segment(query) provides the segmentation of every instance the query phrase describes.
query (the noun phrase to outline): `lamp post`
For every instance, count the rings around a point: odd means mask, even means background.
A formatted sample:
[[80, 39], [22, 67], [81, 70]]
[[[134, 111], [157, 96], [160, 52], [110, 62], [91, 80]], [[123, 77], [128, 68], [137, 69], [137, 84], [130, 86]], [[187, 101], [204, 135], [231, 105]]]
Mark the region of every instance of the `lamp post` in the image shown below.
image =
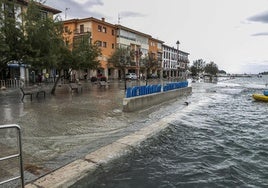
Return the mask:
[[160, 66], [160, 76], [161, 90], [162, 93], [163, 89], [163, 85], [164, 87], [163, 80], [163, 66], [162, 61], [163, 63], [162, 58], [161, 56], [160, 62], [158, 59]]
[[180, 43], [178, 39], [176, 43], [177, 47], [177, 63], [178, 71], [177, 69], [178, 79], [180, 74], [180, 69], [179, 56], [179, 47]]

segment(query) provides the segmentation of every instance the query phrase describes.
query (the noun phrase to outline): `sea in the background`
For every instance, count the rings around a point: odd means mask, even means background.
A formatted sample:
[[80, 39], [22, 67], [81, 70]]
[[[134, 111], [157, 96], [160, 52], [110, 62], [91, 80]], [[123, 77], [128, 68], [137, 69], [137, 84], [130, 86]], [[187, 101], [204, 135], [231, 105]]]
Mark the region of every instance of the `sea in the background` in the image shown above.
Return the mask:
[[131, 154], [115, 161], [110, 165], [102, 167], [92, 176], [84, 180], [84, 187], [126, 188], [169, 187], [244, 187], [268, 187], [268, 103], [258, 102], [254, 101], [251, 97], [253, 93], [261, 93], [267, 88], [268, 78], [267, 76], [260, 77], [247, 77], [231, 79], [220, 81], [216, 84], [200, 82], [191, 83], [193, 90], [192, 95], [187, 98], [189, 105], [181, 109], [181, 102], [175, 102], [168, 107], [166, 111], [177, 114], [177, 119], [168, 126], [164, 131], [143, 143], [139, 148], [133, 150]]

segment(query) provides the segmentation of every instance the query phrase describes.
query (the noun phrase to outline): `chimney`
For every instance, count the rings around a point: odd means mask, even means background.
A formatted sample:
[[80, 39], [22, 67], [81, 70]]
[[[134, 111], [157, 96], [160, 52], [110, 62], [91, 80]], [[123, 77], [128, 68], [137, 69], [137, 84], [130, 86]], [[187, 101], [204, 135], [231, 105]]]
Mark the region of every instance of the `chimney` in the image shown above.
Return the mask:
[[105, 18], [103, 17], [101, 18], [103, 22], [105, 22]]

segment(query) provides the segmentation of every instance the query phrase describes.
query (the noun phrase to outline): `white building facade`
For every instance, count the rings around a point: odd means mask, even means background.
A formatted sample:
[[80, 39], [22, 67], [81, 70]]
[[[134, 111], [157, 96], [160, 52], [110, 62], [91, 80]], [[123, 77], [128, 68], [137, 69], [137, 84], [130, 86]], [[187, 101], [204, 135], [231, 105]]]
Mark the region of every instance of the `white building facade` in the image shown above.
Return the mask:
[[186, 71], [189, 63], [188, 56], [190, 54], [182, 51], [177, 48], [171, 47], [167, 45], [162, 45], [163, 50], [162, 59], [163, 77], [166, 78], [186, 78]]
[[152, 36], [136, 31], [131, 29], [120, 25], [116, 25], [117, 29], [117, 43], [118, 47], [121, 47], [130, 48], [130, 50], [135, 52], [133, 59], [131, 61], [130, 66], [126, 67], [126, 72], [132, 73], [136, 73], [139, 78], [141, 71], [140, 73], [141, 63], [141, 59], [145, 57], [146, 54], [148, 54], [149, 48], [149, 38]]

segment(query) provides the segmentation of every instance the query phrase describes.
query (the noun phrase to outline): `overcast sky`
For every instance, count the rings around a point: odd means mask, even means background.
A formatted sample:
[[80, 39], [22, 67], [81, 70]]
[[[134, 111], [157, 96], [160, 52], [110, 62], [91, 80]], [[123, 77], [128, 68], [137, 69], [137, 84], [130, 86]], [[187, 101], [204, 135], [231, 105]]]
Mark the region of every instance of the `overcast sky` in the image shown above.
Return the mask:
[[268, 0], [47, 0], [46, 4], [62, 11], [61, 17], [63, 19], [94, 17], [100, 19], [104, 17], [108, 23], [119, 24], [143, 32], [163, 41], [167, 45], [176, 47], [176, 41], [180, 40], [180, 50], [190, 53], [189, 59], [191, 63], [195, 60], [202, 59], [208, 63], [212, 61], [218, 65], [219, 69], [224, 70], [230, 73], [256, 73], [268, 71]]

